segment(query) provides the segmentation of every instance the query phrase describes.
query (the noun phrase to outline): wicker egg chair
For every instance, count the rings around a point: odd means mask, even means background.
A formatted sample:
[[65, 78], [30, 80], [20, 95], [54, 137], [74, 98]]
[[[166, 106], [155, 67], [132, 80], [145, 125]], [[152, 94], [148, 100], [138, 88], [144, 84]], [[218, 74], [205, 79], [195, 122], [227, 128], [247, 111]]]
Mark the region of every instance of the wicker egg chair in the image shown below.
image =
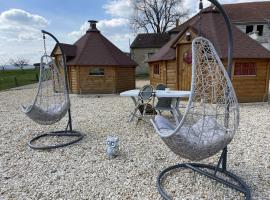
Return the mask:
[[[64, 51], [58, 40], [50, 32], [42, 31], [43, 35], [44, 45], [45, 54], [41, 57], [39, 83], [38, 86], [37, 93], [32, 104], [27, 106], [22, 106], [22, 111], [31, 119], [37, 123], [43, 125], [51, 125], [56, 123], [59, 121], [68, 113], [68, 122], [65, 130], [61, 131], [56, 131], [39, 135], [30, 140], [28, 144], [31, 148], [40, 150], [57, 148], [67, 146], [74, 143], [79, 141], [84, 137], [81, 133], [72, 129], [72, 122], [70, 108], [69, 89], [68, 85], [67, 68]], [[48, 55], [46, 49], [46, 39], [45, 34], [51, 37], [59, 48], [61, 52], [61, 61], [56, 63], [55, 58]], [[64, 137], [62, 136], [75, 138], [67, 142], [49, 145], [38, 145], [33, 143], [41, 138], [48, 137]]]
[[[204, 175], [236, 190], [243, 193], [247, 199], [252, 198], [248, 187], [240, 178], [228, 171], [226, 167], [227, 163], [227, 145], [231, 142], [239, 124], [239, 111], [237, 99], [233, 86], [230, 79], [232, 66], [233, 44], [231, 26], [230, 20], [221, 5], [216, 0], [209, 0], [218, 8], [224, 17], [228, 28], [228, 69], [226, 71], [212, 43], [207, 39], [203, 37], [198, 37], [193, 40], [192, 45], [192, 73], [191, 92], [188, 103], [182, 118], [179, 124], [175, 125], [171, 122], [162, 116], [157, 116], [151, 121], [157, 133], [165, 143], [173, 152], [181, 157], [194, 161], [199, 161], [210, 157], [222, 151], [221, 155], [216, 166], [197, 163], [185, 163], [172, 166], [167, 168], [160, 173], [157, 180], [158, 191], [164, 199], [170, 199], [170, 197], [165, 191], [162, 186], [162, 181], [167, 173], [180, 168], [185, 169], [189, 169]], [[202, 8], [202, 2], [200, 2], [200, 8]]]

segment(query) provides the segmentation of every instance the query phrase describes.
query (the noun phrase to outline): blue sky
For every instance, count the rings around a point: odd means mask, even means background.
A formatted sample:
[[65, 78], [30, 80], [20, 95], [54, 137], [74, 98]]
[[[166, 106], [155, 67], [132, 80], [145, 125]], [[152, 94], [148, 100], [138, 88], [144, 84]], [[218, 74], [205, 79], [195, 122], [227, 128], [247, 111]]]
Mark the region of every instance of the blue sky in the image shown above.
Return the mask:
[[[104, 35], [123, 51], [129, 51], [129, 40], [132, 42], [135, 36], [129, 27], [129, 23], [128, 19], [132, 12], [130, 0], [43, 0], [0, 0], [0, 64], [6, 64], [10, 58], [22, 57], [29, 59], [30, 63], [38, 62], [43, 52], [41, 29], [51, 32], [62, 42], [73, 44], [79, 37], [83, 35], [89, 26], [87, 22], [90, 19], [99, 20], [98, 27]], [[189, 9], [191, 13], [195, 13], [198, 6], [198, 0], [183, 0], [183, 4], [184, 8]], [[245, 2], [251, 0], [221, 0], [222, 3], [228, 3]]]

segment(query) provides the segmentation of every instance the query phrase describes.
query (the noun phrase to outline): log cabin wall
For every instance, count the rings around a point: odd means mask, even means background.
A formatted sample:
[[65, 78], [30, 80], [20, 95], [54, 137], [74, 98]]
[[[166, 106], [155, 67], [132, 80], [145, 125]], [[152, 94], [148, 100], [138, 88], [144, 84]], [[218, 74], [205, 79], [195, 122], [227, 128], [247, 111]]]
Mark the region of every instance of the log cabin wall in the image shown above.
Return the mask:
[[[177, 88], [177, 77], [176, 72], [177, 74], [176, 65], [176, 61], [161, 61], [159, 62], [151, 63], [150, 66], [150, 84], [154, 86], [155, 88], [158, 84], [162, 83], [164, 84], [171, 89], [176, 90]], [[155, 65], [159, 65], [160, 69], [160, 74], [155, 74], [154, 71], [154, 67]]]
[[[234, 59], [233, 62], [232, 77], [232, 81], [239, 103], [254, 102], [262, 102], [268, 100], [269, 86], [269, 69], [270, 65], [269, 60], [265, 59]], [[182, 49], [188, 48], [186, 44], [179, 46], [180, 51], [179, 62], [179, 90], [190, 90], [190, 85], [192, 73], [191, 72], [191, 65], [183, 64], [183, 58]], [[254, 63], [256, 67], [256, 75], [235, 75], [234, 71], [235, 71], [235, 63]], [[227, 61], [222, 60], [225, 67], [227, 66]], [[172, 78], [168, 77], [167, 79], [169, 80]], [[176, 78], [172, 77], [174, 79]]]
[[114, 67], [106, 66], [102, 67], [104, 68], [104, 75], [90, 75], [90, 70], [91, 68], [95, 68], [97, 66], [79, 66], [78, 68], [79, 70], [78, 75], [79, 73], [78, 80], [78, 89], [79, 89], [78, 93], [82, 94], [85, 93], [94, 94], [98, 94], [115, 93], [115, 72]]
[[166, 72], [167, 80], [166, 78], [166, 83], [167, 87], [168, 87], [173, 90], [177, 90], [177, 72], [176, 61], [167, 61], [166, 64], [167, 69]]
[[90, 75], [90, 69], [97, 66], [69, 66], [69, 77], [70, 89], [72, 93], [81, 94], [87, 93], [92, 94], [100, 94], [115, 93], [119, 93], [128, 90], [135, 89], [135, 67], [123, 67], [105, 66], [99, 68], [104, 68], [104, 75]]
[[[261, 102], [266, 101], [268, 100], [269, 86], [269, 69], [270, 65], [269, 60], [261, 59], [234, 59], [233, 63], [233, 67], [232, 74], [233, 72], [232, 81], [239, 102]], [[247, 76], [243, 75], [239, 76], [234, 74], [235, 70], [235, 64], [237, 63], [255, 63], [256, 69], [256, 75]]]
[[[166, 84], [167, 75], [165, 74], [167, 73], [166, 66], [166, 62], [164, 61], [159, 61], [161, 62], [157, 62], [151, 63], [149, 64], [150, 68], [149, 72], [150, 76], [150, 84], [154, 86], [155, 87], [159, 84], [161, 83]], [[158, 69], [160, 70], [157, 70]]]
[[[269, 88], [270, 62], [270, 60], [266, 59], [233, 59], [232, 82], [236, 92], [237, 97], [239, 102], [243, 103], [248, 102], [262, 102], [268, 100]], [[178, 59], [179, 57], [179, 61], [165, 61], [155, 62], [150, 64], [150, 82], [154, 87], [159, 83], [165, 83], [169, 88], [179, 90], [189, 90], [190, 84], [182, 84], [191, 81], [191, 73], [186, 73], [183, 69], [183, 64], [181, 52], [182, 47], [180, 44], [177, 49], [180, 55], [176, 55]], [[256, 76], [236, 75], [234, 73], [236, 63], [255, 63], [256, 69]], [[160, 67], [160, 75], [154, 74], [154, 65], [159, 63]], [[227, 61], [221, 60], [226, 68]], [[186, 65], [186, 67], [191, 68], [191, 65]], [[185, 48], [186, 50], [187, 44], [183, 44]], [[177, 63], [179, 63], [177, 70]], [[187, 88], [182, 88], [185, 86]]]
[[68, 75], [69, 81], [69, 88], [71, 93], [75, 93], [78, 94], [79, 92], [79, 76], [78, 78], [79, 74], [79, 67], [75, 66], [68, 66], [68, 73], [69, 77]]
[[115, 67], [116, 77], [116, 93], [119, 93], [128, 90], [135, 89], [135, 67]]

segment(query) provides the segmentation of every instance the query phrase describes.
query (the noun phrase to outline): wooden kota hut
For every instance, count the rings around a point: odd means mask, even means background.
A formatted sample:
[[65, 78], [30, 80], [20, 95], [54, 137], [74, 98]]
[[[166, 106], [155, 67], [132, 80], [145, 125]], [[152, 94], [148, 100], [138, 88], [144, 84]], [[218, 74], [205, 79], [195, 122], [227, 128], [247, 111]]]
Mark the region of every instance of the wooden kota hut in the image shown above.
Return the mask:
[[[98, 94], [105, 93], [117, 93], [135, 88], [135, 68], [137, 64], [133, 61], [124, 53], [102, 35], [96, 27], [97, 21], [90, 20], [90, 27], [82, 37], [72, 45], [68, 44], [60, 44], [63, 48], [65, 53], [67, 62], [70, 92], [79, 94], [88, 93], [94, 93]], [[52, 54], [56, 60], [60, 59], [59, 54], [60, 50], [57, 46], [53, 49]]]
[[[208, 39], [212, 42], [225, 67], [227, 63], [227, 31], [225, 23], [221, 14], [212, 7], [211, 7], [202, 11], [200, 22], [199, 21], [199, 15], [196, 15], [187, 21], [178, 28], [181, 31], [148, 60], [150, 68], [150, 81], [152, 85], [156, 85], [159, 83], [165, 83], [169, 88], [179, 90], [190, 90], [192, 60], [191, 47], [192, 39], [199, 35], [199, 34]], [[270, 52], [257, 42], [241, 31], [237, 27], [233, 25], [232, 29], [234, 42], [232, 80], [239, 102], [259, 102], [268, 100], [269, 80]]]

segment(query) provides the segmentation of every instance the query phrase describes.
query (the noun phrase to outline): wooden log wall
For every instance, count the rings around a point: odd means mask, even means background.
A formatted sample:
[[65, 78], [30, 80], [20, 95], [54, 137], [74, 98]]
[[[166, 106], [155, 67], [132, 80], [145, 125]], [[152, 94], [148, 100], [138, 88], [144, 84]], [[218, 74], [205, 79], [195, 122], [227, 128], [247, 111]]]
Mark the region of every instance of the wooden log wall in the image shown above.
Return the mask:
[[135, 89], [135, 67], [115, 67], [116, 77], [116, 93], [120, 93], [127, 90]]
[[[252, 62], [256, 63], [256, 76], [239, 76], [233, 75], [232, 78], [233, 85], [235, 89], [237, 97], [239, 102], [259, 102], [266, 101], [268, 100], [269, 86], [269, 60], [257, 59], [237, 59], [235, 60], [234, 61], [234, 67], [236, 62], [242, 63], [249, 62], [247, 63]], [[234, 73], [234, 68], [233, 71]]]
[[115, 71], [113, 67], [107, 67], [109, 66], [104, 67], [104, 76], [94, 75], [89, 75], [89, 74], [91, 67], [85, 66], [79, 66], [79, 78], [78, 80], [79, 84], [78, 89], [79, 87], [79, 93], [84, 94], [84, 93], [95, 94], [115, 93]]

